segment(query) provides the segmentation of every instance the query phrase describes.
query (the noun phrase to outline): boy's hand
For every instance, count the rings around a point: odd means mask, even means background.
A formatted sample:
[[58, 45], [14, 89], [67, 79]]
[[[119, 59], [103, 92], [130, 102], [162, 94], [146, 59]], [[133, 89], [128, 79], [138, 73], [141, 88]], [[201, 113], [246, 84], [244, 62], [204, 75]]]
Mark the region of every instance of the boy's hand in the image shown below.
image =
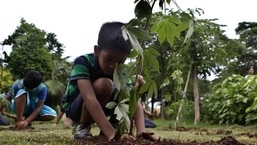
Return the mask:
[[25, 120], [18, 122], [15, 124], [15, 128], [17, 129], [21, 129], [25, 128], [28, 124], [29, 123]]
[[140, 138], [138, 137], [143, 137], [143, 138], [151, 141], [155, 141], [159, 140], [155, 137], [153, 132], [142, 132], [138, 134], [137, 137]]
[[128, 134], [123, 134], [120, 138], [120, 140], [135, 140], [137, 139], [133, 136]]
[[148, 115], [148, 118], [152, 120], [155, 118], [155, 115], [151, 113], [151, 114]]

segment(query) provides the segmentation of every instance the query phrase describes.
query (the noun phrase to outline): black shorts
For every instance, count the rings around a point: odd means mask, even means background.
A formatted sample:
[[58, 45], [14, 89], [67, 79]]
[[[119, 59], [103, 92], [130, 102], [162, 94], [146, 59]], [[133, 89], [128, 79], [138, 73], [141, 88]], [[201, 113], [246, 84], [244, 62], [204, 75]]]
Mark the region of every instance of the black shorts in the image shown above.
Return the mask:
[[[82, 109], [83, 101], [81, 94], [80, 94], [73, 100], [74, 101], [70, 103], [67, 110], [66, 111], [66, 116], [70, 118], [73, 122], [80, 122], [81, 113]], [[106, 116], [110, 116], [114, 114], [114, 107], [113, 109], [109, 109], [105, 107], [103, 107], [103, 110]], [[115, 94], [117, 91], [115, 88], [108, 102], [113, 101], [117, 102], [117, 98], [116, 100], [114, 100]]]

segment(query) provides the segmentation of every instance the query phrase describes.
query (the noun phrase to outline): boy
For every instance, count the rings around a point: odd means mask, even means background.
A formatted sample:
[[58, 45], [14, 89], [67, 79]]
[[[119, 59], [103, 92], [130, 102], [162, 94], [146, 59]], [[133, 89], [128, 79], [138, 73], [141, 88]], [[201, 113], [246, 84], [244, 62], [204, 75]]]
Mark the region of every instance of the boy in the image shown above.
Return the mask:
[[244, 77], [245, 75], [245, 78], [249, 76], [250, 75], [254, 75], [254, 70], [253, 66], [249, 66], [251, 67], [247, 67], [246, 70]]
[[[34, 121], [48, 121], [53, 120], [56, 116], [56, 111], [49, 107], [43, 104], [46, 99], [47, 95], [47, 89], [46, 85], [42, 82], [43, 78], [41, 74], [38, 71], [32, 70], [25, 74], [24, 78], [15, 82], [12, 87], [7, 94], [5, 98], [10, 101], [12, 101], [11, 108], [14, 113], [15, 111], [16, 117], [16, 122], [14, 127], [17, 129], [23, 129], [27, 127], [31, 127], [31, 122]], [[0, 110], [3, 110], [5, 106], [1, 105]]]
[[[98, 35], [98, 45], [94, 45], [94, 53], [81, 56], [75, 59], [70, 78], [65, 94], [63, 98], [62, 105], [66, 112], [67, 117], [71, 118], [75, 124], [71, 135], [76, 139], [82, 139], [85, 137], [91, 137], [90, 128], [92, 123], [95, 122], [102, 132], [107, 138], [110, 141], [116, 138], [115, 134], [116, 130], [107, 119], [106, 115], [110, 115], [108, 109], [104, 106], [110, 101], [114, 101], [113, 99], [115, 92], [115, 87], [113, 81], [113, 75], [116, 64], [120, 64], [124, 62], [132, 47], [130, 41], [123, 38], [121, 27], [126, 25], [120, 22], [119, 22], [108, 22], [103, 24]], [[151, 133], [145, 133], [144, 117], [142, 105], [138, 102], [135, 114], [135, 121], [137, 129], [137, 135], [147, 136], [148, 139], [155, 140]], [[135, 140], [136, 138], [130, 135], [124, 134], [121, 139]]]

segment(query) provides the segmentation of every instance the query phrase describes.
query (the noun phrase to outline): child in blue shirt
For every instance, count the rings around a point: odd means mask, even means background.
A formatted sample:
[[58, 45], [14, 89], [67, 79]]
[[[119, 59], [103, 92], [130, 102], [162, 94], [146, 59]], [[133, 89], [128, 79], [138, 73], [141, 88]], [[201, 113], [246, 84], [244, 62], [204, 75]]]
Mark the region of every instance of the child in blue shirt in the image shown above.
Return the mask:
[[[44, 105], [47, 95], [47, 89], [46, 85], [41, 81], [43, 81], [43, 77], [38, 71], [32, 70], [25, 74], [24, 78], [19, 80], [15, 81], [11, 88], [5, 97], [7, 100], [11, 101], [11, 109], [16, 115], [16, 122], [14, 127], [17, 129], [23, 129], [29, 126], [30, 126], [32, 121], [48, 121], [53, 120], [56, 116], [56, 111], [48, 106]], [[0, 110], [2, 110], [7, 106], [0, 105]]]

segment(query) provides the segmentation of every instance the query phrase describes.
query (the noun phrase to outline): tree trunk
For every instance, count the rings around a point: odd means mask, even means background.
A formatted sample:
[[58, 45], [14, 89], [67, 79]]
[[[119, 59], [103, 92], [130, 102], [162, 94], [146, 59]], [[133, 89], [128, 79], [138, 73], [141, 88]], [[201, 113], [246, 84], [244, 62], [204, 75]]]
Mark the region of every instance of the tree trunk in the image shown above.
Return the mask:
[[[2, 85], [3, 75], [3, 68], [4, 70], [3, 63], [3, 59], [1, 54], [0, 54], [0, 58], [1, 68], [0, 81], [0, 91], [2, 89]], [[3, 53], [3, 44], [1, 44], [2, 46], [2, 52], [1, 53]]]
[[198, 75], [198, 70], [196, 64], [193, 69], [194, 70], [193, 72], [194, 80], [193, 84], [194, 82], [193, 88], [194, 86], [194, 105], [195, 117], [194, 124], [195, 124], [199, 123], [200, 119], [200, 109], [199, 100], [200, 102], [199, 96], [199, 92], [198, 81], [198, 77], [197, 73]]
[[186, 98], [186, 94], [189, 82], [191, 73], [191, 68], [190, 66], [188, 73], [186, 82], [184, 90], [182, 96], [183, 94], [182, 98], [181, 105], [180, 103], [179, 109], [177, 114], [175, 123], [174, 124], [174, 128], [178, 127], [177, 126], [178, 120], [179, 122], [179, 117], [181, 113], [183, 106], [184, 101]]

